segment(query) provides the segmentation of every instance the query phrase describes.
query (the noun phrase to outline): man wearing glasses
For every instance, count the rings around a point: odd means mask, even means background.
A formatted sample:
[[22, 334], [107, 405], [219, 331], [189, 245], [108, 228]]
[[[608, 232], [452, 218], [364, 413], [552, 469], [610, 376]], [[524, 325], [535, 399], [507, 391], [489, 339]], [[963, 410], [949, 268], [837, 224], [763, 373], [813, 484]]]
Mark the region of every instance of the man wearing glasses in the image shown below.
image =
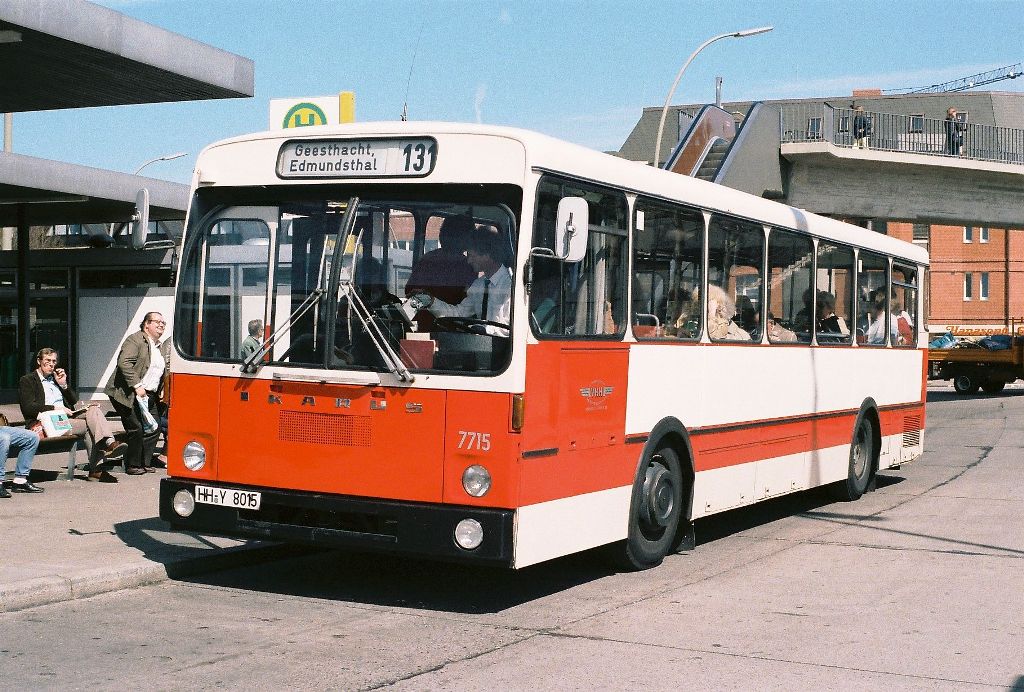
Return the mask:
[[80, 403], [77, 394], [69, 385], [67, 372], [58, 365], [58, 354], [53, 348], [41, 348], [36, 355], [37, 368], [19, 379], [19, 402], [25, 421], [29, 423], [36, 420], [43, 411], [57, 410], [66, 412], [70, 420], [74, 436], [89, 433], [86, 440], [89, 453], [89, 480], [108, 483], [118, 482], [115, 477], [97, 466], [101, 460], [114, 460], [125, 452], [126, 445], [116, 440], [110, 424], [98, 406]]
[[166, 361], [160, 349], [160, 340], [167, 323], [160, 312], [150, 312], [145, 315], [138, 331], [128, 336], [123, 343], [118, 354], [116, 367], [105, 391], [123, 422], [127, 436], [128, 446], [125, 457], [126, 474], [139, 475], [149, 472], [155, 472], [153, 456], [159, 434], [159, 429], [147, 432], [141, 411], [145, 407], [155, 420], [159, 420], [158, 403], [158, 394], [162, 387], [166, 366]]

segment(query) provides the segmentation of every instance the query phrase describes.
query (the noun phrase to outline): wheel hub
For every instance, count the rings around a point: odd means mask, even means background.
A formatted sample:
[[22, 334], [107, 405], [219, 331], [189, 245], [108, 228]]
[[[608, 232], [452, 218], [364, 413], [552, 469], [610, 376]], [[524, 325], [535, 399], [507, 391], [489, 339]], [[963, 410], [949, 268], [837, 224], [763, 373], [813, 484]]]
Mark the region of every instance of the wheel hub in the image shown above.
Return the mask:
[[640, 518], [645, 525], [651, 528], [664, 528], [668, 526], [674, 510], [674, 486], [671, 475], [668, 469], [657, 461], [653, 461], [646, 470], [643, 488], [643, 502], [641, 507]]

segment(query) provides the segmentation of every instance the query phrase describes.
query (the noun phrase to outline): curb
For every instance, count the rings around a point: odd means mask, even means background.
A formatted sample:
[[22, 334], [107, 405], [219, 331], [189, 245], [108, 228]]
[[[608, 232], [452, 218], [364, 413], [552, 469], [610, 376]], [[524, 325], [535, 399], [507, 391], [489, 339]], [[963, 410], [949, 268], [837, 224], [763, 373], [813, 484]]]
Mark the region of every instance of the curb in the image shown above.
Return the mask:
[[98, 568], [74, 572], [66, 576], [58, 575], [27, 579], [0, 586], [0, 613], [16, 611], [159, 583], [171, 579], [179, 579], [200, 574], [286, 558], [310, 550], [296, 545], [270, 544], [251, 547], [235, 547], [210, 555], [183, 559], [162, 564], [143, 560], [112, 568]]

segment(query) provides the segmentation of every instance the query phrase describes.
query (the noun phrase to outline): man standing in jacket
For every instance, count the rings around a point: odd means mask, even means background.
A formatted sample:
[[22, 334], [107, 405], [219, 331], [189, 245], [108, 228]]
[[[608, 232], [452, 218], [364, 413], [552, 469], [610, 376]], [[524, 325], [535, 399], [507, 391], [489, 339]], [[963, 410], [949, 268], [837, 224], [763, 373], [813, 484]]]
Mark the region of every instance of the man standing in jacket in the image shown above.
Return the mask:
[[147, 409], [154, 419], [159, 419], [158, 400], [166, 369], [166, 362], [160, 348], [160, 339], [167, 324], [160, 312], [147, 312], [140, 326], [140, 330], [128, 336], [121, 346], [113, 376], [106, 386], [105, 391], [122, 420], [127, 434], [128, 444], [125, 460], [126, 474], [137, 475], [156, 471], [147, 462], [151, 462], [159, 434], [158, 430], [147, 434], [137, 402], [145, 399]]
[[[125, 444], [116, 440], [112, 428], [98, 406], [80, 403], [76, 392], [69, 386], [67, 372], [58, 366], [58, 354], [53, 348], [41, 348], [36, 355], [37, 368], [22, 377], [19, 382], [19, 403], [25, 421], [29, 425], [36, 420], [41, 412], [51, 410], [62, 410], [66, 412], [72, 425], [72, 435], [86, 434], [86, 446], [89, 458], [89, 480], [111, 483], [117, 479], [96, 466], [101, 459], [112, 460], [125, 452]], [[77, 408], [85, 410], [81, 418], [73, 417], [73, 411]]]

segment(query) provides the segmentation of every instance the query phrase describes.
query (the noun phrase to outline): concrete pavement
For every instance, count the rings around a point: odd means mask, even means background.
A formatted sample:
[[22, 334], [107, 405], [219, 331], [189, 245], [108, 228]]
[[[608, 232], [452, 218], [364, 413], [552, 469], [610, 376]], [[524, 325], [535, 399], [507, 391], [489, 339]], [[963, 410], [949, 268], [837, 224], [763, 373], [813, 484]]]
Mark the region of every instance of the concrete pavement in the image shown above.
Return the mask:
[[[267, 542], [234, 540], [174, 532], [158, 516], [158, 485], [165, 472], [130, 477], [112, 469], [118, 484], [89, 483], [80, 469], [71, 483], [60, 478], [62, 465], [66, 468], [66, 452], [36, 456], [31, 480], [46, 491], [36, 494], [14, 494], [10, 499], [0, 499], [0, 529], [2, 533], [3, 558], [0, 562], [0, 612], [16, 610], [128, 588], [253, 561], [272, 559], [288, 552], [288, 548]], [[8, 459], [7, 468], [12, 470], [15, 459]], [[86, 461], [84, 452], [79, 452], [80, 464]]]

